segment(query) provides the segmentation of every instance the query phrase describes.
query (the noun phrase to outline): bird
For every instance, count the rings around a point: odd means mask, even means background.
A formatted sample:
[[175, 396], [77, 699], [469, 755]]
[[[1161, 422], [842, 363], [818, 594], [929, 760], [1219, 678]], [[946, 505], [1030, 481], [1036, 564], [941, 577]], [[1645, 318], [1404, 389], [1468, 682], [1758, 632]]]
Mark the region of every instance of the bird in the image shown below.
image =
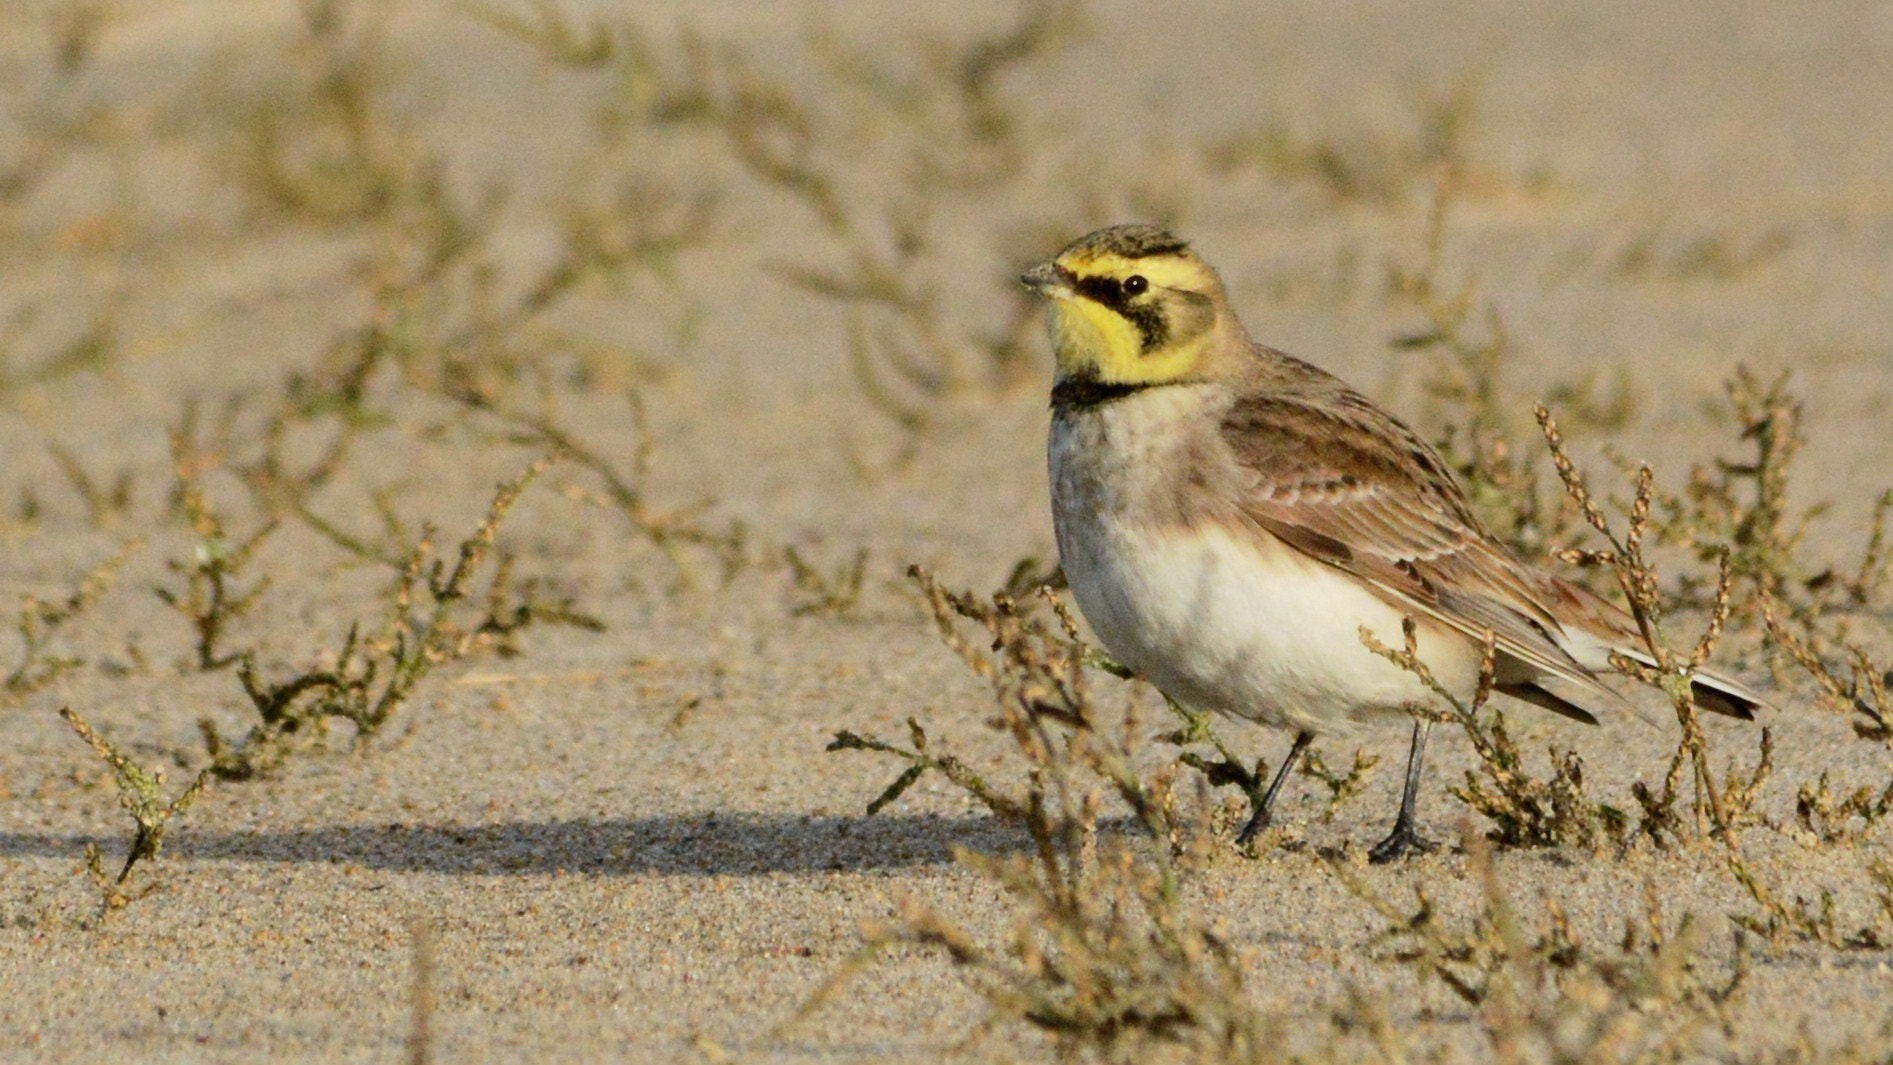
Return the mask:
[[[1597, 595], [1516, 556], [1481, 523], [1442, 456], [1402, 421], [1333, 375], [1254, 340], [1238, 318], [1218, 273], [1183, 240], [1157, 225], [1125, 224], [1093, 231], [1021, 276], [1022, 283], [1048, 301], [1047, 326], [1055, 359], [1047, 453], [1053, 522], [1062, 570], [1080, 612], [1108, 654], [1181, 705], [1292, 731], [1293, 744], [1238, 839], [1245, 844], [1270, 823], [1275, 800], [1292, 765], [1317, 735], [1349, 735], [1375, 720], [1411, 720], [1413, 728], [1401, 803], [1392, 832], [1368, 853], [1379, 864], [1437, 849], [1418, 830], [1414, 810], [1432, 718], [1414, 708], [1448, 709], [1418, 675], [1368, 650], [1362, 633], [1399, 648], [1411, 623], [1418, 659], [1464, 705], [1476, 694], [1490, 640], [1495, 692], [1588, 724], [1629, 703], [1600, 680], [1614, 653], [1649, 662], [1631, 615]], [[1770, 705], [1761, 694], [1730, 676], [1704, 669], [1691, 678], [1698, 706], [1744, 720]]]

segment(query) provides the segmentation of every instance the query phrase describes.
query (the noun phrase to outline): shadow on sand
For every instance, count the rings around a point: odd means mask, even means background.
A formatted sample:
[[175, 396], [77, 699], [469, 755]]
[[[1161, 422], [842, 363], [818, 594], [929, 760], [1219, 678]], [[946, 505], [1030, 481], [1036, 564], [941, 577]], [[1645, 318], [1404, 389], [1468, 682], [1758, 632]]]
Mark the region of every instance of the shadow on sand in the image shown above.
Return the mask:
[[[741, 813], [473, 825], [383, 824], [242, 833], [180, 832], [166, 839], [166, 859], [349, 863], [390, 870], [474, 874], [538, 873], [663, 874], [708, 876], [888, 869], [950, 862], [954, 846], [991, 853], [1024, 849], [1027, 837], [987, 817], [947, 818], [934, 815], [847, 817]], [[0, 856], [80, 858], [90, 842], [122, 857], [125, 837], [0, 832]]]

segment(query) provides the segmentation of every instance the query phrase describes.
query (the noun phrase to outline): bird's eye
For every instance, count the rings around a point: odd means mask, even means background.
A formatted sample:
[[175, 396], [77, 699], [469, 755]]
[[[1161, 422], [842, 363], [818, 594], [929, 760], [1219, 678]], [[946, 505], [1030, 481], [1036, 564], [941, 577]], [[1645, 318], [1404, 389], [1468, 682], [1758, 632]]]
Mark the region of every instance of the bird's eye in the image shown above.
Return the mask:
[[1147, 291], [1149, 284], [1146, 278], [1141, 275], [1131, 275], [1124, 280], [1122, 284], [1123, 291], [1126, 295], [1134, 297]]

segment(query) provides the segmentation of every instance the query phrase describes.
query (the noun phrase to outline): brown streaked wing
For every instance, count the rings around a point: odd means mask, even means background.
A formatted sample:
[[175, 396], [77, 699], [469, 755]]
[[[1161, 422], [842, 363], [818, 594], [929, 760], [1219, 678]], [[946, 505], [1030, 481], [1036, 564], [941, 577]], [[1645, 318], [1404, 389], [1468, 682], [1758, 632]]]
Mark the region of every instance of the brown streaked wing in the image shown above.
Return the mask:
[[1366, 581], [1399, 608], [1437, 620], [1479, 640], [1489, 628], [1500, 651], [1544, 671], [1573, 680], [1617, 699], [1551, 637], [1560, 629], [1530, 574], [1488, 536], [1439, 456], [1408, 429], [1355, 392], [1340, 390], [1313, 397], [1260, 393], [1238, 399], [1222, 418], [1221, 435], [1245, 481], [1234, 500], [1245, 515], [1295, 548]]

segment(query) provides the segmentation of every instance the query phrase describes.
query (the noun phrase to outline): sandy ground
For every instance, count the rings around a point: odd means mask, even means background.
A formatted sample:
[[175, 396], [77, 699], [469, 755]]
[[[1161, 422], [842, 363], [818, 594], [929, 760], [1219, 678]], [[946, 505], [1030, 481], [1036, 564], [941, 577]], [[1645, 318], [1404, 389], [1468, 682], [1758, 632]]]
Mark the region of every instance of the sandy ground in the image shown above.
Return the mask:
[[[444, 670], [365, 752], [308, 750], [267, 781], [215, 785], [179, 823], [154, 871], [164, 889], [100, 925], [80, 854], [91, 841], [120, 856], [129, 832], [100, 765], [53, 713], [74, 706], [140, 760], [202, 764], [198, 718], [240, 731], [246, 705], [231, 673], [190, 670], [186, 628], [152, 595], [190, 535], [166, 516], [166, 433], [185, 399], [270, 389], [363, 319], [353, 236], [306, 225], [246, 229], [240, 198], [218, 188], [167, 104], [212, 68], [251, 78], [290, 24], [283, 5], [173, 1], [110, 22], [92, 92], [131, 105], [139, 222], [129, 235], [87, 237], [123, 173], [81, 159], [7, 215], [0, 311], [39, 307], [17, 347], [47, 349], [107, 300], [119, 309], [118, 357], [102, 369], [11, 390], [0, 409], [0, 507], [32, 491], [44, 512], [0, 533], [0, 591], [54, 597], [133, 535], [146, 539], [105, 601], [59, 638], [85, 665], [0, 714], [0, 1061], [390, 1061], [406, 1052], [415, 921], [434, 929], [436, 1061], [918, 1061], [1036, 1057], [1044, 1048], [1009, 1029], [966, 1045], [983, 1007], [939, 958], [892, 958], [811, 1019], [778, 1028], [859, 945], [858, 926], [916, 895], [995, 935], [1008, 918], [994, 887], [951, 863], [950, 848], [1005, 849], [1019, 842], [953, 789], [930, 778], [874, 819], [861, 812], [898, 767], [823, 746], [838, 728], [898, 736], [908, 716], [993, 765], [1005, 752], [983, 726], [987, 695], [939, 643], [899, 574], [919, 560], [957, 586], [994, 587], [1022, 556], [1053, 554], [1042, 471], [1043, 380], [1007, 395], [957, 400], [901, 468], [902, 433], [861, 399], [847, 368], [843, 312], [771, 277], [768, 262], [840, 260], [794, 202], [745, 180], [703, 136], [659, 142], [642, 165], [715, 188], [723, 208], [710, 240], [679, 255], [672, 280], [585, 292], [569, 318], [665, 371], [643, 390], [654, 442], [650, 496], [749, 526], [754, 561], [725, 584], [690, 551], [682, 572], [608, 513], [535, 489], [502, 539], [609, 627], [527, 633], [524, 657]], [[1809, 421], [1796, 498], [1836, 503], [1814, 546], [1849, 553], [1893, 461], [1893, 8], [1875, 3], [1096, 3], [1070, 49], [1009, 81], [1049, 162], [944, 232], [941, 289], [957, 328], [998, 329], [997, 284], [1031, 256], [1026, 218], [1066, 227], [1139, 215], [1139, 186], [1160, 187], [1261, 338], [1326, 366], [1418, 420], [1422, 363], [1388, 347], [1415, 319], [1385, 297], [1385, 263], [1417, 261], [1425, 219], [1418, 194], [1391, 208], [1339, 202], [1313, 182], [1207, 166], [1202, 144], [1275, 118], [1302, 139], [1412, 139], [1422, 102], [1471, 87], [1469, 152], [1494, 188], [1454, 210], [1444, 272], [1474, 277], [1515, 341], [1511, 387], [1529, 397], [1557, 382], [1628, 372], [1641, 406], [1626, 428], [1579, 435], [1586, 456], [1606, 441], [1680, 479], [1688, 464], [1729, 447], [1716, 389], [1736, 363], [1793, 375]], [[1227, 854], [1191, 881], [1191, 899], [1244, 958], [1258, 1002], [1313, 1018], [1352, 986], [1386, 991], [1409, 1023], [1470, 1032], [1463, 1005], [1380, 961], [1368, 946], [1379, 920], [1334, 883], [1315, 851], [1358, 853], [1385, 829], [1403, 735], [1370, 736], [1382, 767], [1331, 823], [1303, 781], [1288, 799], [1286, 845], [1249, 862]], [[584, 150], [597, 83], [548, 73], [517, 46], [435, 4], [413, 0], [389, 28], [405, 108], [461, 175], [506, 177], [516, 210], [494, 238], [503, 264], [543, 256], [546, 208]], [[417, 401], [319, 501], [348, 528], [374, 528], [370, 488], [394, 485], [401, 514], [462, 531], [529, 453]], [[1541, 851], [1498, 856], [1516, 897], [1561, 899], [1579, 928], [1608, 941], [1654, 883], [1669, 913], [1692, 912], [1724, 936], [1727, 914], [1754, 912], [1711, 846], [1622, 859]], [[924, 19], [902, 4], [708, 4], [643, 11], [659, 42], [687, 15], [706, 39], [750, 49], [792, 86], [819, 87], [802, 39], [819, 26], [894, 57], [1006, 22], [1003, 4]], [[1886, 1021], [1893, 955], [1788, 944], [1750, 976], [1741, 1038], [1754, 1047], [1791, 1044], [1810, 1018], [1823, 1045]], [[298, 526], [273, 537], [258, 562], [273, 588], [243, 632], [273, 671], [307, 664], [367, 608], [382, 578]], [[1763, 812], [1790, 824], [1796, 788], [1830, 768], [1838, 781], [1885, 780], [1886, 755], [1794, 691]], [[1810, 848], [1763, 828], [1748, 836], [1753, 861], [1792, 894], [1832, 887], [1848, 928], [1873, 917], [1863, 868], [1885, 842]], [[1532, 720], [1525, 746], [1577, 745], [1598, 794], [1624, 801], [1628, 781], [1660, 777], [1671, 737], [1636, 721], [1592, 731]], [[831, 567], [868, 548], [867, 587], [850, 616], [801, 616], [781, 545]], [[1460, 913], [1475, 895], [1464, 855], [1444, 854], [1363, 876], [1403, 902], [1413, 880]], [[94, 523], [49, 456], [50, 439], [95, 471], [132, 471], [130, 510]], [[630, 455], [635, 426], [613, 390], [564, 397], [560, 415], [604, 453]], [[1664, 275], [1661, 263], [1709, 237], [1753, 248], [1781, 235], [1777, 254], [1733, 277]], [[1422, 810], [1442, 837], [1465, 815], [1443, 788], [1471, 763], [1463, 742], [1442, 733]], [[47, 5], [16, 5], [0, 22], [0, 64], [31, 80]], [[1718, 757], [1752, 760], [1754, 731], [1715, 723]], [[1243, 749], [1279, 758], [1283, 737], [1231, 725]], [[1620, 268], [1640, 240], [1658, 249], [1655, 275]], [[851, 157], [875, 160], [876, 124], [861, 122]], [[1112, 705], [1149, 695], [1103, 686]]]

